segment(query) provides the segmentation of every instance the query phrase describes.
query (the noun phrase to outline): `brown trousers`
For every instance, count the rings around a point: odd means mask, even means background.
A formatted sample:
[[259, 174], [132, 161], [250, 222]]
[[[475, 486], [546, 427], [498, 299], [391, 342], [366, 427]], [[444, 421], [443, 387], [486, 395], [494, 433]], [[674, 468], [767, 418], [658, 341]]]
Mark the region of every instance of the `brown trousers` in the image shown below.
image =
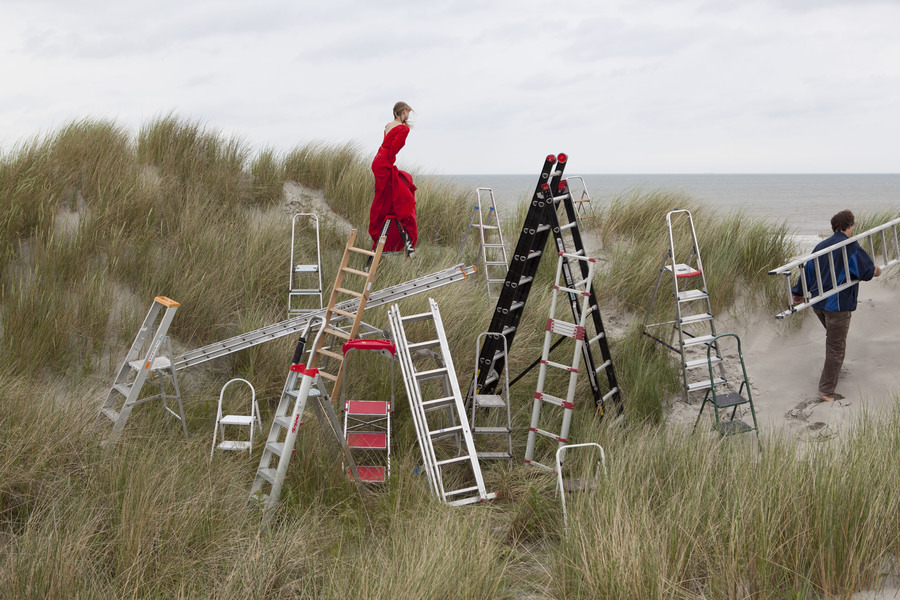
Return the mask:
[[826, 349], [824, 366], [818, 385], [818, 395], [833, 396], [838, 380], [840, 371], [845, 357], [846, 341], [849, 329], [852, 311], [825, 311], [814, 308], [814, 312], [826, 330]]

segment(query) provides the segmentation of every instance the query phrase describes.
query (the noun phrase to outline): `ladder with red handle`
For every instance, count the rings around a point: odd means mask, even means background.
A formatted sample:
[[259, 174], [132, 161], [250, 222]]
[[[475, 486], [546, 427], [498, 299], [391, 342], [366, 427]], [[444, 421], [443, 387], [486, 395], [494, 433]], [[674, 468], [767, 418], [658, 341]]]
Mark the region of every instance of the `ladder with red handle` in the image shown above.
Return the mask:
[[[709, 389], [714, 386], [726, 383], [722, 357], [716, 338], [716, 328], [692, 215], [688, 210], [676, 209], [666, 215], [669, 247], [662, 261], [657, 280], [644, 318], [643, 333], [679, 355], [685, 401], [689, 401], [690, 393]], [[655, 303], [664, 278], [670, 278], [672, 283], [672, 299], [675, 305], [674, 319], [653, 323]], [[711, 378], [707, 375], [709, 365], [716, 367], [718, 375]], [[707, 349], [712, 350], [707, 361]]]
[[[390, 307], [389, 319], [401, 366], [405, 386], [423, 460], [423, 465], [434, 493], [441, 501], [453, 505], [462, 505], [493, 499], [496, 494], [487, 492], [469, 424], [437, 303], [429, 298], [429, 311], [402, 317], [396, 304]], [[418, 341], [411, 341], [408, 334], [414, 334]]]
[[[551, 297], [550, 315], [547, 322], [529, 432], [526, 446], [525, 463], [555, 472], [557, 467], [543, 464], [535, 456], [542, 453], [538, 446], [539, 439], [549, 439], [558, 447], [569, 443], [569, 435], [575, 407], [575, 393], [579, 375], [582, 371], [583, 346], [598, 341], [587, 339], [585, 324], [590, 314], [591, 296], [590, 292], [596, 260], [587, 256], [559, 253], [556, 276]], [[580, 302], [579, 320], [574, 323], [557, 318], [556, 314], [560, 295], [576, 297]], [[571, 362], [567, 364], [554, 362], [548, 359], [555, 336], [562, 336], [563, 342], [567, 339], [574, 341]], [[588, 267], [586, 277], [569, 284], [563, 280], [563, 269], [568, 260], [584, 262]], [[550, 369], [562, 370], [568, 373], [568, 380], [564, 394], [550, 394], [547, 390], [557, 385], [552, 376], [547, 380]], [[547, 414], [550, 407], [561, 409], [561, 413]], [[549, 427], [559, 427], [559, 433], [549, 432]]]
[[[135, 405], [161, 398], [165, 413], [181, 422], [186, 440], [188, 436], [180, 391], [172, 359], [172, 354], [167, 332], [180, 303], [163, 296], [157, 296], [153, 303], [119, 370], [100, 412], [113, 422], [113, 429], [109, 438], [102, 443], [110, 446], [118, 441]], [[155, 384], [158, 388], [158, 394], [141, 398], [142, 389], [145, 383]], [[178, 412], [169, 407], [168, 400], [176, 400]], [[174, 389], [171, 394], [166, 390], [169, 385]]]
[[[360, 476], [321, 378], [318, 370], [302, 364], [293, 364], [290, 368], [251, 489], [250, 499], [260, 504], [264, 511], [269, 512], [277, 506], [287, 474], [306, 406], [311, 399], [313, 409], [327, 437], [336, 440], [343, 454], [344, 462], [355, 481], [360, 481]], [[304, 335], [295, 352], [295, 357], [303, 355]], [[325, 329], [324, 324], [319, 330], [314, 345], [322, 335]]]
[[378, 339], [358, 339], [345, 342], [342, 347], [346, 362], [348, 353], [354, 350], [365, 350], [377, 352], [391, 359], [391, 397], [389, 401], [377, 400], [351, 400], [346, 398], [347, 386], [342, 386], [342, 399], [344, 407], [344, 435], [349, 449], [355, 456], [360, 480], [364, 483], [385, 483], [390, 476], [391, 440], [391, 415], [393, 411], [393, 359], [396, 351], [393, 343], [388, 340]]

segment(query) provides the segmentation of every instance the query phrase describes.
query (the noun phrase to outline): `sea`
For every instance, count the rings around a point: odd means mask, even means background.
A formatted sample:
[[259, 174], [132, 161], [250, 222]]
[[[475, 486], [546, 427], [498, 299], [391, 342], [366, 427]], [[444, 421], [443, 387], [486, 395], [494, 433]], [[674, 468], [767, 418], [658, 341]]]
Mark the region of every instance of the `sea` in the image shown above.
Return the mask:
[[[713, 206], [725, 213], [739, 211], [777, 223], [786, 223], [790, 232], [799, 239], [819, 238], [831, 234], [830, 217], [845, 208], [857, 214], [891, 211], [894, 217], [900, 216], [900, 174], [652, 174], [621, 175], [566, 173], [576, 196], [580, 195], [582, 185], [574, 177], [581, 177], [593, 203], [604, 206], [611, 202], [623, 201], [635, 192], [667, 191], [686, 195], [700, 204]], [[530, 200], [537, 184], [537, 173], [530, 175], [449, 175], [444, 177], [472, 190], [473, 196], [477, 187], [492, 188], [499, 214]]]

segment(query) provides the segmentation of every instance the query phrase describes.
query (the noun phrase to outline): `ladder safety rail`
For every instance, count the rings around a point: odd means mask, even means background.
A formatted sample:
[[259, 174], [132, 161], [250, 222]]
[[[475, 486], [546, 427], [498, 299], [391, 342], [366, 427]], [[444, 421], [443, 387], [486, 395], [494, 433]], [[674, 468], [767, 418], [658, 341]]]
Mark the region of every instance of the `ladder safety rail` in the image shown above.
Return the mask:
[[[770, 271], [768, 275], [782, 275], [786, 284], [788, 309], [774, 316], [780, 319], [807, 308], [859, 283], [858, 280], [850, 280], [836, 286], [832, 285], [838, 280], [836, 274], [842, 271], [846, 273], [850, 271], [847, 247], [856, 242], [865, 250], [880, 269], [884, 270], [900, 263], [900, 233], [898, 229], [900, 218], [898, 218], [854, 236], [817, 252], [813, 252]], [[801, 275], [806, 271], [810, 262], [814, 263], [817, 292], [814, 296], [810, 294], [806, 277]], [[827, 268], [831, 276], [832, 287], [823, 293], [820, 262], [823, 258], [828, 261]], [[798, 276], [803, 292], [804, 301], [798, 304], [793, 303], [792, 282]], [[839, 255], [838, 264], [835, 264], [835, 252]], [[881, 252], [876, 252], [879, 245]]]
[[[389, 318], [401, 365], [401, 369], [426, 473], [434, 493], [443, 502], [456, 506], [493, 499], [497, 494], [487, 493], [457, 378], [437, 303], [429, 298], [429, 312], [402, 317], [397, 304], [392, 305], [389, 311]], [[412, 351], [426, 348], [435, 352], [439, 367], [417, 370]], [[410, 343], [404, 323], [430, 322], [427, 335], [435, 338]], [[445, 470], [450, 470], [451, 478], [445, 478]], [[454, 440], [455, 444], [448, 444], [448, 440]], [[456, 448], [456, 454], [452, 455], [452, 448]]]
[[[176, 371], [191, 367], [254, 346], [302, 331], [314, 319], [324, 317], [326, 312], [325, 308], [252, 331], [181, 354], [173, 359], [173, 366]], [[367, 310], [462, 280], [475, 273], [475, 267], [460, 264], [453, 267], [386, 288], [372, 292], [366, 304]], [[359, 299], [351, 299], [335, 305], [335, 308], [348, 312], [355, 312], [359, 305]], [[345, 320], [338, 317], [332, 317], [332, 324]]]
[[[292, 216], [291, 229], [291, 243], [288, 300], [288, 316], [301, 314], [323, 309], [323, 293], [319, 220], [317, 215], [313, 213], [296, 213]], [[316, 253], [316, 264], [298, 264], [296, 259], [297, 243], [297, 220], [302, 217], [306, 217], [313, 223], [315, 231]], [[303, 296], [319, 296], [318, 308], [301, 308], [294, 304]], [[317, 279], [317, 288], [301, 288], [298, 280], [302, 277], [307, 280], [313, 276]]]
[[606, 467], [606, 459], [604, 449], [598, 443], [588, 442], [589, 443], [569, 444], [560, 446], [556, 452], [556, 456], [557, 492], [560, 497], [564, 522], [564, 532], [568, 534], [568, 526], [567, 509], [565, 495], [565, 483], [563, 478], [562, 467], [567, 451], [576, 448], [597, 448], [599, 452], [599, 456], [594, 477], [594, 482], [598, 481], [601, 469], [603, 470], [604, 476], [607, 474]]

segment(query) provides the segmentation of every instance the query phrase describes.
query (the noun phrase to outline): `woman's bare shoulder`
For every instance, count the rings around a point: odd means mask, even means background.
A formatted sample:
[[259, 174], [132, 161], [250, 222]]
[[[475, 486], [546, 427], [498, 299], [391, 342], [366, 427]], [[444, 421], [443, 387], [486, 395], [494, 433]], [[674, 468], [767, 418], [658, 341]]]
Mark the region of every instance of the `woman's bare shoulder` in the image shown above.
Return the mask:
[[392, 130], [397, 127], [404, 126], [402, 127], [407, 127], [409, 126], [402, 123], [397, 123], [393, 121], [392, 121], [385, 126], [385, 130], [384, 131], [385, 135], [386, 135]]

